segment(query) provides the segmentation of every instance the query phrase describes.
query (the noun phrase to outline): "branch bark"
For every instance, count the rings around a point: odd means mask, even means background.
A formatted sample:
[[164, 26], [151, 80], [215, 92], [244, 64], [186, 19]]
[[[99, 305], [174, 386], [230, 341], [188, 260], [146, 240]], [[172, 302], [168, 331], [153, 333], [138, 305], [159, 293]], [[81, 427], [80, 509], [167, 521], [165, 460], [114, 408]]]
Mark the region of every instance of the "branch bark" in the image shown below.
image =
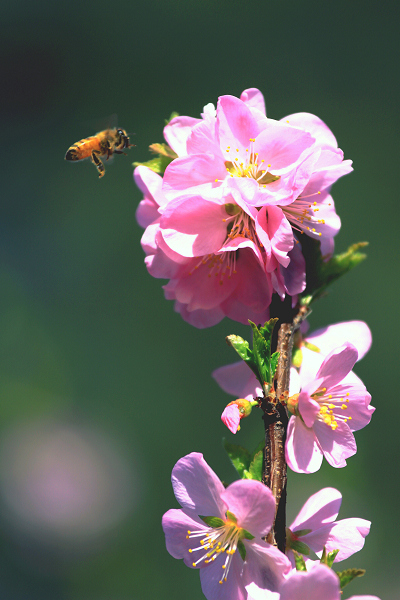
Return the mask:
[[285, 458], [285, 448], [288, 420], [288, 415], [286, 404], [289, 389], [291, 360], [294, 333], [309, 313], [309, 309], [302, 306], [289, 322], [278, 321], [278, 332], [276, 348], [280, 353], [275, 378], [275, 396], [263, 400], [262, 407], [264, 411], [265, 439], [263, 483], [271, 489], [276, 501], [276, 509], [274, 525], [266, 540], [285, 553], [286, 541], [286, 498], [287, 466]]

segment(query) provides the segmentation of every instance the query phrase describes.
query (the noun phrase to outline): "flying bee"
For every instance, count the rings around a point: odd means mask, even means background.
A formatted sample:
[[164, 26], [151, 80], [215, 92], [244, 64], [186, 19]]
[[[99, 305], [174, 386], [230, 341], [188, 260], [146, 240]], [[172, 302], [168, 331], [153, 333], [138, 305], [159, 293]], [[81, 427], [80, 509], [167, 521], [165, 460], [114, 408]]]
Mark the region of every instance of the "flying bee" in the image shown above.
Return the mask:
[[122, 150], [127, 149], [133, 146], [130, 142], [128, 135], [124, 129], [114, 128], [102, 131], [93, 136], [81, 140], [73, 144], [68, 150], [65, 156], [66, 160], [75, 161], [85, 159], [90, 157], [97, 169], [99, 174], [99, 178], [103, 177], [105, 173], [105, 167], [99, 156], [107, 156], [106, 160], [114, 154], [127, 154]]

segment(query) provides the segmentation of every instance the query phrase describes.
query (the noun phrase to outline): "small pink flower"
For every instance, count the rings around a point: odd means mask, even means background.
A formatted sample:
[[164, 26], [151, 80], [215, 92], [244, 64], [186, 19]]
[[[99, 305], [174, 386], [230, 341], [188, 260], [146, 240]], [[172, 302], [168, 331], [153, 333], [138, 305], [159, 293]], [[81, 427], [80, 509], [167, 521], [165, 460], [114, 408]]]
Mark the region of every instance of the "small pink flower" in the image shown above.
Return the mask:
[[345, 344], [334, 350], [326, 357], [316, 375], [314, 380], [303, 386], [298, 398], [296, 413], [289, 421], [286, 446], [286, 460], [291, 469], [297, 472], [313, 473], [321, 467], [323, 455], [333, 467], [345, 467], [347, 458], [357, 453], [353, 432], [362, 428], [368, 424], [375, 409], [369, 405], [371, 398], [361, 380], [346, 379], [359, 356], [357, 350], [352, 344]]
[[293, 522], [288, 528], [287, 537], [288, 556], [294, 567], [294, 558], [292, 549], [302, 553], [300, 544], [305, 544], [320, 557], [324, 548], [328, 552], [339, 550], [334, 562], [342, 561], [363, 548], [365, 539], [369, 532], [371, 523], [363, 519], [355, 518], [344, 519], [336, 522], [342, 499], [340, 492], [333, 488], [324, 488], [309, 498]]
[[168, 551], [174, 558], [183, 559], [186, 565], [200, 570], [202, 591], [208, 600], [247, 600], [247, 587], [251, 584], [258, 590], [277, 591], [290, 570], [290, 563], [285, 555], [262, 539], [269, 531], [273, 523], [275, 512], [275, 501], [270, 490], [256, 480], [237, 480], [225, 489], [221, 482], [199, 453], [192, 453], [179, 460], [172, 471], [172, 482], [175, 495], [183, 509], [170, 509], [163, 517], [162, 521]]
[[240, 420], [242, 416], [239, 410], [238, 404], [231, 403], [226, 406], [221, 416], [221, 419], [231, 432], [235, 434], [240, 428]]

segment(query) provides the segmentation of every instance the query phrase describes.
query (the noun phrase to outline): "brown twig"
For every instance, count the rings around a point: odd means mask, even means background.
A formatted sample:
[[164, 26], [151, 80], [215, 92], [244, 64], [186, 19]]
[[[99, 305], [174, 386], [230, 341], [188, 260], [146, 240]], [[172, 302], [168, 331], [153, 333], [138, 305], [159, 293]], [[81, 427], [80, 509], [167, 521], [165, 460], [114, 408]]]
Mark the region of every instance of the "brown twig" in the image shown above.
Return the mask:
[[291, 359], [294, 333], [309, 313], [309, 309], [301, 307], [295, 316], [291, 315], [290, 322], [278, 321], [278, 333], [276, 348], [280, 353], [275, 378], [275, 393], [272, 393], [268, 399], [263, 399], [262, 406], [264, 411], [265, 437], [265, 442], [263, 478], [263, 483], [271, 489], [276, 501], [276, 510], [274, 526], [265, 540], [278, 547], [281, 551], [285, 553], [286, 539], [286, 495], [287, 467], [285, 457], [285, 447], [288, 419], [286, 403], [289, 388]]

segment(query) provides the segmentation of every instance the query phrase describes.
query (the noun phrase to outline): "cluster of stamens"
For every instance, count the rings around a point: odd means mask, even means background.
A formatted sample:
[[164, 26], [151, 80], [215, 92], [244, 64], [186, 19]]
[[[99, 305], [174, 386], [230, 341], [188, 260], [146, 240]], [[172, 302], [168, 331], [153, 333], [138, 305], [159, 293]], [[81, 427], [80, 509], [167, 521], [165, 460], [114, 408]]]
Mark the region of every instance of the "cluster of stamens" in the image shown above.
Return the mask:
[[[345, 395], [336, 393], [326, 395], [327, 388], [321, 388], [312, 394], [311, 397], [313, 400], [317, 401], [320, 406], [320, 410], [318, 418], [328, 425], [334, 432], [338, 425], [338, 421], [342, 421], [345, 423], [353, 418], [350, 416], [345, 416], [345, 412], [348, 408], [349, 396], [349, 391]], [[344, 411], [344, 413], [339, 412]]]
[[320, 209], [317, 202], [315, 201], [311, 203], [308, 199], [313, 196], [321, 194], [321, 192], [319, 191], [309, 196], [300, 196], [290, 205], [281, 207], [285, 215], [292, 224], [293, 228], [303, 234], [305, 230], [312, 234], [321, 237], [322, 233], [317, 231], [312, 225], [318, 225], [325, 224], [325, 220], [316, 216]]
[[[268, 172], [272, 165], [268, 163], [266, 166], [264, 159], [259, 159], [259, 153], [254, 151], [253, 145], [255, 141], [255, 138], [250, 138], [250, 148], [245, 148], [246, 156], [244, 160], [240, 160], [237, 156], [231, 160], [226, 160], [225, 164], [227, 172], [231, 177], [246, 177], [256, 180], [260, 186], [265, 188], [267, 184], [271, 183], [279, 179], [280, 177]], [[240, 149], [232, 149], [229, 145], [226, 149], [226, 153], [238, 153]]]
[[185, 539], [203, 538], [199, 540], [200, 546], [189, 549], [189, 553], [204, 551], [198, 560], [192, 563], [194, 568], [204, 561], [205, 565], [211, 563], [217, 559], [219, 555], [224, 554], [226, 555], [224, 563], [221, 567], [223, 571], [221, 579], [219, 582], [221, 584], [226, 581], [234, 554], [237, 550], [238, 543], [242, 536], [242, 529], [235, 523], [227, 519], [221, 527], [212, 528], [207, 532], [203, 530], [195, 531], [188, 531]]

